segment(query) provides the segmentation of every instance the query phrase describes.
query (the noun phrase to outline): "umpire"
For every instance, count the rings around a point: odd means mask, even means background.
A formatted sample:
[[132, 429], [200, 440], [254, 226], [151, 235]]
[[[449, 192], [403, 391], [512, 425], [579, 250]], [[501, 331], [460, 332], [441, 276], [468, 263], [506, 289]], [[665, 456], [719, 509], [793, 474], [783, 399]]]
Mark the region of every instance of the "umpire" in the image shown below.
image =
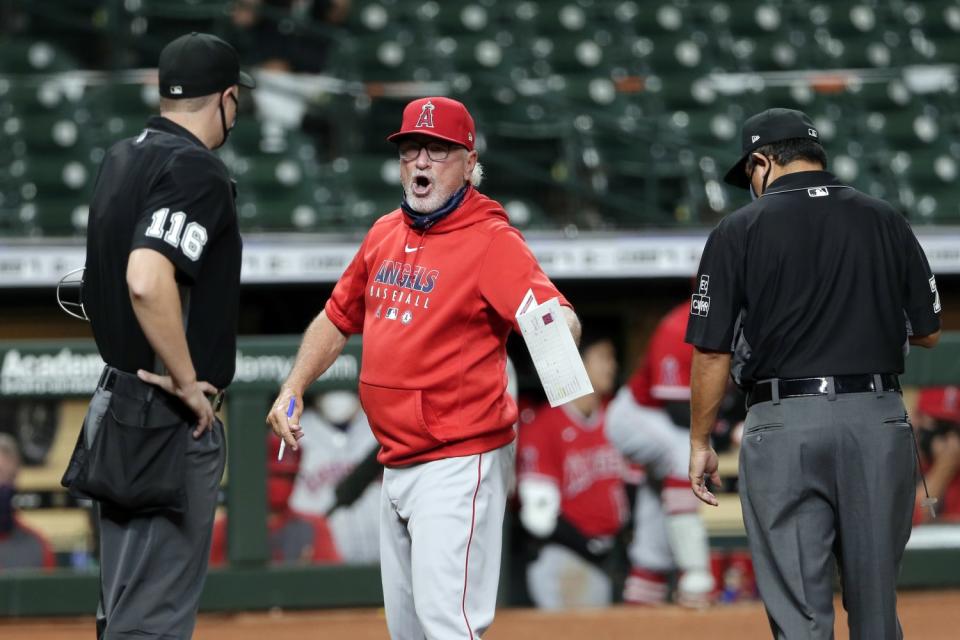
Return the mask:
[[239, 69], [238, 55], [229, 44], [211, 35], [194, 33], [175, 39], [164, 48], [159, 59], [160, 116], [151, 118], [139, 136], [118, 142], [106, 153], [95, 187], [88, 228], [84, 300], [100, 354], [107, 363], [85, 419], [83, 433], [63, 482], [74, 492], [95, 498], [99, 504], [101, 576], [97, 628], [99, 640], [138, 638], [188, 639], [192, 636], [200, 593], [205, 579], [217, 493], [225, 462], [224, 429], [215, 412], [234, 373], [242, 243], [234, 204], [234, 186], [222, 161], [210, 150], [223, 144], [236, 117], [239, 86], [253, 88], [253, 80]]
[[696, 347], [692, 367], [690, 478], [695, 495], [712, 506], [718, 502], [705, 485], [706, 476], [718, 483], [717, 457], [708, 440], [729, 371], [748, 394], [748, 412], [740, 456], [740, 498], [759, 588], [775, 639], [833, 639], [833, 591], [835, 564], [839, 564], [851, 640], [891, 640], [903, 637], [896, 614], [895, 580], [911, 527], [916, 469], [913, 437], [901, 397], [898, 375], [903, 372], [907, 343], [930, 348], [938, 342], [940, 302], [927, 259], [906, 221], [893, 207], [844, 185], [825, 169], [827, 162], [816, 128], [806, 114], [788, 109], [769, 109], [746, 120], [742, 133], [742, 157], [724, 178], [729, 184], [750, 189], [755, 201], [726, 217], [710, 234], [699, 266], [686, 340]]

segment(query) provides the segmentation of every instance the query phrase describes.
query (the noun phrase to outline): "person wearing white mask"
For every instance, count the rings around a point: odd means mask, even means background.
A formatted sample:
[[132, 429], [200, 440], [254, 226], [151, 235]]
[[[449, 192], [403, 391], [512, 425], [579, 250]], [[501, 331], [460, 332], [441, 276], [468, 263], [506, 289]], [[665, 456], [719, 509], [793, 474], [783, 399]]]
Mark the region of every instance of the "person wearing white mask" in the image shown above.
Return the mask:
[[328, 524], [338, 551], [344, 562], [361, 564], [376, 563], [379, 559], [379, 472], [375, 481], [357, 489], [359, 496], [350, 504], [341, 504], [336, 491], [337, 485], [378, 448], [356, 394], [351, 391], [329, 391], [317, 397], [311, 408], [304, 412], [301, 422], [305, 436], [300, 443], [302, 450], [301, 464], [291, 499], [291, 507], [297, 512], [328, 516]]

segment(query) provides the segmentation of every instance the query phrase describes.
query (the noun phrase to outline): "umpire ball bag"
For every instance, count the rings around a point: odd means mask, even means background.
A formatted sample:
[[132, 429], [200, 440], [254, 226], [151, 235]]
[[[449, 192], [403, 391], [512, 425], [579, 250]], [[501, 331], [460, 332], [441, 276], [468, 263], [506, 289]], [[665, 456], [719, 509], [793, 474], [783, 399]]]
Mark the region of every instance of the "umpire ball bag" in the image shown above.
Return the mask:
[[[186, 498], [184, 487], [186, 447], [192, 420], [185, 414], [186, 407], [177, 399], [129, 374], [115, 370], [111, 373], [121, 378], [124, 383], [115, 385], [103, 415], [95, 415], [97, 403], [91, 403], [72, 456], [61, 482], [74, 497], [94, 499], [105, 505], [133, 513], [143, 513], [161, 511], [181, 513], [185, 510]], [[99, 419], [99, 424], [90, 447], [86, 446], [86, 429], [94, 427]]]

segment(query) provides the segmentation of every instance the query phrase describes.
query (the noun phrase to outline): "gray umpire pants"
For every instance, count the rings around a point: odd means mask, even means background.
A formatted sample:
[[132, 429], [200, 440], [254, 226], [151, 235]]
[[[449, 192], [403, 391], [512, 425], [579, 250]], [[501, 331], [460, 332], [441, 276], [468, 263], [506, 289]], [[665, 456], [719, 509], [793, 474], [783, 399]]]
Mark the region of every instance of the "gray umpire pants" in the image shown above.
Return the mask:
[[837, 562], [840, 568], [843, 603], [848, 613], [851, 640], [898, 640], [903, 637], [896, 612], [895, 584], [902, 555], [910, 534], [915, 492], [916, 463], [913, 436], [900, 395], [892, 391], [780, 399], [756, 404], [748, 412], [740, 455], [740, 498], [758, 585], [775, 640], [817, 640], [834, 638], [833, 586]]
[[[192, 636], [200, 597], [206, 576], [219, 483], [225, 467], [226, 451], [223, 425], [219, 420], [197, 440], [192, 437], [192, 429], [184, 428], [184, 437], [189, 439], [186, 448], [185, 485], [187, 504], [185, 512], [177, 516], [157, 515], [132, 516], [124, 512], [102, 506], [98, 507], [100, 534], [100, 598], [97, 614], [97, 627], [99, 640], [189, 640]], [[99, 388], [92, 398], [85, 422], [87, 446], [91, 444], [112, 393]]]

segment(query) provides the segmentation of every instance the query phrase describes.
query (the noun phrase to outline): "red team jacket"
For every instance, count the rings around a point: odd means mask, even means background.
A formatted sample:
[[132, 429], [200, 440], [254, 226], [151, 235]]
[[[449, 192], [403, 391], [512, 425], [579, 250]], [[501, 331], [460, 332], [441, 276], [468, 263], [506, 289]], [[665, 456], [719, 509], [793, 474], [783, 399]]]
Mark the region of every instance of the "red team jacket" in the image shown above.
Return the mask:
[[555, 408], [545, 406], [538, 410], [535, 419], [528, 424], [521, 425], [518, 446], [518, 479], [540, 477], [554, 482], [561, 491], [560, 514], [586, 536], [608, 536], [616, 534], [626, 520], [628, 507], [623, 478], [625, 465], [622, 455], [607, 441], [604, 431], [605, 410], [601, 410], [589, 418], [584, 418], [575, 409], [562, 405]]
[[543, 272], [518, 231], [510, 226], [501, 205], [470, 188], [459, 208], [426, 231], [415, 230], [400, 209], [381, 217], [372, 227], [324, 307], [330, 320], [344, 335], [363, 333], [363, 350], [359, 389], [362, 405], [381, 448], [377, 460], [390, 467], [491, 451], [512, 442], [517, 414], [516, 403], [506, 394], [505, 343], [511, 329], [516, 327], [515, 312], [529, 289], [540, 303], [557, 296], [562, 305], [571, 306]]
[[671, 401], [687, 401], [690, 397], [690, 371], [692, 363], [693, 346], [685, 342], [684, 338], [689, 317], [689, 302], [684, 302], [673, 309], [661, 320], [651, 337], [646, 353], [630, 379], [627, 383], [637, 403], [644, 406], [658, 408]]

